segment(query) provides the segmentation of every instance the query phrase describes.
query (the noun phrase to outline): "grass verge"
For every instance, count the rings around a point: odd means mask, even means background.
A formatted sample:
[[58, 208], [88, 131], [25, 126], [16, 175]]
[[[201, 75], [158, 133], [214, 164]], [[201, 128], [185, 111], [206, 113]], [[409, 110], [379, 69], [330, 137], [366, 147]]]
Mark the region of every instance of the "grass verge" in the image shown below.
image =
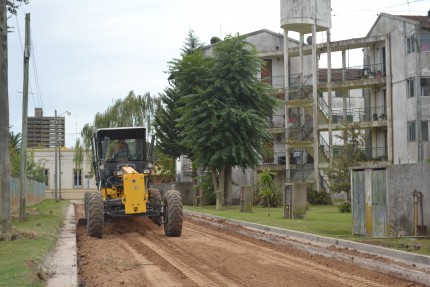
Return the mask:
[[331, 237], [349, 240], [401, 250], [424, 255], [430, 255], [430, 239], [402, 238], [388, 238], [379, 239], [360, 237], [352, 235], [352, 213], [339, 213], [337, 205], [325, 205], [323, 206], [309, 206], [305, 219], [287, 219], [283, 217], [283, 208], [271, 208], [269, 217], [269, 209], [261, 207], [254, 207], [251, 213], [240, 212], [239, 206], [223, 207], [223, 210], [217, 211], [214, 206], [194, 207], [196, 206], [185, 206], [184, 209], [218, 216], [266, 225], [314, 234]]
[[44, 286], [44, 282], [38, 275], [39, 267], [48, 252], [53, 248], [64, 217], [64, 212], [69, 203], [68, 201], [55, 202], [54, 200], [46, 200], [38, 204], [26, 208], [26, 220], [22, 222], [19, 221], [18, 216], [13, 216], [11, 233], [0, 238], [0, 286]]

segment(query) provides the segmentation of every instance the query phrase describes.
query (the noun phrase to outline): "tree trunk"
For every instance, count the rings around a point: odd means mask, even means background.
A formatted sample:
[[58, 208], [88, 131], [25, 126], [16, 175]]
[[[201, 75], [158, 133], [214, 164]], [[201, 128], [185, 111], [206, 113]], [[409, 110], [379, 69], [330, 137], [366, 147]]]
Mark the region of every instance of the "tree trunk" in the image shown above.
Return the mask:
[[214, 188], [214, 190], [216, 194], [216, 210], [221, 210], [224, 200], [224, 191], [225, 171], [225, 167], [222, 167], [222, 168], [219, 175], [219, 179], [217, 181], [216, 169], [212, 169], [212, 177]]
[[0, 210], [1, 234], [8, 233], [11, 229], [10, 204], [10, 169], [9, 146], [9, 115], [8, 92], [8, 69], [7, 36], [7, 23], [6, 0], [0, 0], [0, 156]]
[[225, 201], [224, 204], [227, 205], [232, 205], [232, 166], [228, 165], [225, 168], [225, 180], [224, 184], [225, 188], [224, 197]]

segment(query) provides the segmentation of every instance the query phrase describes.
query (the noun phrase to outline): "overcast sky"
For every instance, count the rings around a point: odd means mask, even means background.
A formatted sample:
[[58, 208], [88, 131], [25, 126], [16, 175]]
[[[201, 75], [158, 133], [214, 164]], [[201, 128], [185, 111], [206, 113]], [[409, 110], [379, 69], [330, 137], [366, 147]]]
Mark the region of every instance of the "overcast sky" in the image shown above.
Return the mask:
[[[9, 90], [10, 124], [14, 133], [21, 132], [23, 76], [23, 65], [22, 46], [24, 42], [25, 13], [31, 13], [31, 39], [34, 53], [31, 54], [30, 73], [30, 89], [33, 94], [29, 95], [28, 111], [29, 116], [34, 116], [34, 107], [43, 107], [44, 116], [53, 116], [56, 109], [58, 114], [70, 111], [71, 115], [66, 117], [66, 146], [72, 148], [84, 124], [93, 122], [96, 112], [103, 112], [113, 101], [124, 97], [132, 90], [137, 94], [143, 95], [148, 92], [152, 95], [158, 95], [168, 85], [166, 72], [168, 60], [179, 57], [180, 50], [189, 30], [193, 29], [202, 42], [208, 44], [212, 36], [224, 37], [229, 34], [244, 34], [263, 29], [281, 33], [280, 22], [280, 0], [259, 1], [255, 0], [160, 0], [156, 1], [142, 0], [74, 0], [64, 1], [30, 0], [30, 4], [20, 8], [18, 15], [10, 18], [8, 24], [14, 27], [14, 33], [9, 33]], [[332, 0], [332, 41], [366, 36], [380, 12], [407, 15], [426, 15], [430, 7], [430, 0]]]

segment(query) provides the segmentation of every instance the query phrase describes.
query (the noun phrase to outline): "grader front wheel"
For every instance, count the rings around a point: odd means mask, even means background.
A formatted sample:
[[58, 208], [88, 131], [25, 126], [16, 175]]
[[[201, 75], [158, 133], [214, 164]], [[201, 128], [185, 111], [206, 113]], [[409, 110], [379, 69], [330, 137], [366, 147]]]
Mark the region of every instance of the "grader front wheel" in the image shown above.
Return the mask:
[[179, 192], [175, 190], [170, 190], [166, 192], [164, 202], [164, 227], [165, 235], [171, 237], [177, 237], [181, 236], [183, 219], [183, 213], [181, 196]]
[[103, 234], [104, 220], [104, 206], [103, 199], [101, 193], [97, 192], [92, 192], [88, 197], [88, 207], [87, 230], [87, 234], [92, 237], [101, 238]]

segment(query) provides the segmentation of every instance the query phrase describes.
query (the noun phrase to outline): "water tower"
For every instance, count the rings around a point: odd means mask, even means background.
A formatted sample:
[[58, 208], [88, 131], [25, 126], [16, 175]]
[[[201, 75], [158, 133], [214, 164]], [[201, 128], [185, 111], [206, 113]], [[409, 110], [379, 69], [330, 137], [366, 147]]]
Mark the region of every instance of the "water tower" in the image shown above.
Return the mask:
[[281, 27], [285, 30], [294, 31], [303, 34], [312, 33], [312, 26], [315, 25], [317, 32], [326, 30], [331, 28], [331, 0], [281, 0]]
[[[281, 0], [280, 26], [284, 31], [284, 58], [285, 108], [285, 119], [286, 159], [286, 185], [301, 182], [312, 183], [312, 188], [320, 191], [319, 174], [319, 158], [318, 111], [318, 62], [319, 56], [316, 47], [316, 32], [327, 31], [327, 53], [330, 54], [331, 4], [331, 0]], [[300, 180], [296, 179], [297, 168], [290, 165], [289, 156], [295, 153], [300, 153], [302, 157], [309, 155], [313, 156], [313, 174], [308, 172], [312, 180], [305, 176], [308, 168], [305, 164], [299, 165], [299, 173], [303, 175]], [[287, 38], [289, 30], [299, 33], [299, 42]], [[312, 34], [307, 39], [307, 44], [303, 43], [305, 34]], [[294, 131], [291, 122], [299, 123]], [[308, 59], [310, 54], [312, 59], [312, 65]], [[301, 138], [305, 133], [306, 139]], [[305, 54], [307, 58], [305, 63]]]

